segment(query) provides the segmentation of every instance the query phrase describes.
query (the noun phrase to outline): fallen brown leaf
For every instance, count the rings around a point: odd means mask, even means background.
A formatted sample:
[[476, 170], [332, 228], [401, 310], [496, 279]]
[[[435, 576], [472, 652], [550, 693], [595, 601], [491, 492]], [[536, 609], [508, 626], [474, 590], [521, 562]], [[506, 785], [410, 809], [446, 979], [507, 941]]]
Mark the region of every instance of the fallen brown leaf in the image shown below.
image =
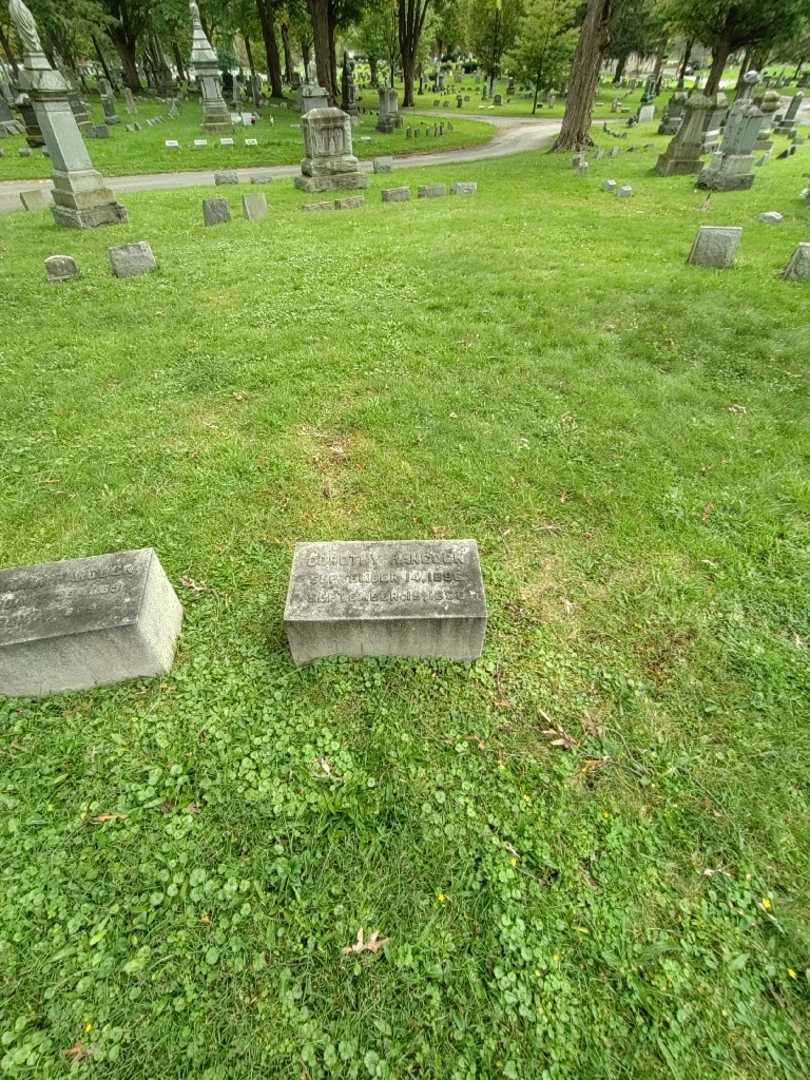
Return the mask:
[[358, 931], [356, 942], [352, 945], [347, 946], [342, 949], [343, 955], [358, 954], [365, 952], [377, 953], [387, 945], [390, 940], [389, 938], [380, 938], [380, 931], [374, 931], [371, 935], [368, 940], [364, 940], [364, 931], [362, 927]]
[[576, 740], [561, 728], [555, 727], [542, 730], [542, 734], [549, 740], [551, 746], [561, 748], [569, 752], [577, 746]]
[[96, 824], [102, 824], [116, 820], [126, 820], [129, 814], [116, 812], [108, 812], [98, 816], [95, 818], [91, 819], [91, 823]]
[[64, 1056], [68, 1057], [75, 1062], [80, 1062], [88, 1058], [92, 1057], [96, 1048], [94, 1043], [88, 1046], [81, 1042], [76, 1042], [74, 1045], [64, 1051]]
[[197, 582], [189, 577], [185, 576], [180, 579], [183, 586], [193, 592], [199, 593], [208, 591], [208, 585], [203, 582]]
[[184, 808], [184, 812], [191, 815], [195, 815], [201, 813], [202, 807], [195, 803], [191, 802]]

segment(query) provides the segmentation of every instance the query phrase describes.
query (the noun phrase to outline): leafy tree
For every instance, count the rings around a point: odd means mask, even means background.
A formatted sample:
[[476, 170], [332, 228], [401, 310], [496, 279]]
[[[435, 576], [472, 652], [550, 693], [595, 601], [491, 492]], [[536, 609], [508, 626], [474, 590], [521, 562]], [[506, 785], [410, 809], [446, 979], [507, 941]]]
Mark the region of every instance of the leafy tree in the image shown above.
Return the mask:
[[792, 40], [810, 13], [810, 0], [661, 0], [661, 12], [668, 23], [711, 48], [712, 52], [712, 65], [704, 90], [707, 95], [715, 94], [719, 89], [723, 71], [730, 55], [743, 48], [762, 50]]
[[364, 12], [358, 24], [353, 40], [355, 47], [368, 57], [372, 86], [377, 86], [378, 78], [377, 70], [380, 60], [385, 61], [388, 66], [391, 87], [393, 86], [399, 55], [398, 13], [396, 0], [379, 0]]
[[524, 16], [519, 19], [516, 44], [510, 56], [517, 73], [521, 78], [534, 83], [535, 90], [532, 113], [536, 112], [538, 95], [561, 81], [568, 69], [577, 42], [576, 19], [578, 0], [529, 0]]
[[400, 53], [403, 73], [404, 89], [403, 103], [405, 107], [414, 105], [414, 81], [422, 36], [431, 0], [398, 0], [398, 22]]
[[616, 68], [614, 82], [618, 83], [622, 78], [628, 58], [634, 53], [644, 58], [659, 53], [663, 33], [655, 0], [621, 0], [616, 5], [610, 26], [609, 39], [606, 55], [616, 61]]
[[502, 56], [514, 45], [522, 12], [522, 0], [471, 0], [469, 11], [469, 42], [473, 51], [478, 58], [489, 80], [491, 92], [500, 70]]

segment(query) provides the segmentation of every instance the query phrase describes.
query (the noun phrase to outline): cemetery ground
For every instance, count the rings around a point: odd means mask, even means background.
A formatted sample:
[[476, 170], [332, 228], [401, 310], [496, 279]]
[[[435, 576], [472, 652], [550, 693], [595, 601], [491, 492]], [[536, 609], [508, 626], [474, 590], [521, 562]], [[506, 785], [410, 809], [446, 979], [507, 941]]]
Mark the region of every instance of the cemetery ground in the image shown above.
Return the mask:
[[[362, 210], [304, 215], [306, 196], [281, 183], [268, 188], [269, 217], [255, 224], [238, 218], [239, 188], [219, 188], [236, 213], [229, 226], [202, 227], [200, 189], [126, 196], [131, 224], [86, 232], [57, 231], [46, 211], [0, 218], [4, 328], [0, 357], [0, 566], [154, 546], [187, 611], [176, 664], [168, 677], [79, 694], [0, 703], [2, 1067], [6, 1076], [181, 1077], [797, 1077], [805, 1075], [810, 1021], [808, 766], [808, 288], [778, 275], [810, 224], [801, 190], [808, 150], [759, 170], [753, 190], [705, 198], [690, 178], [660, 179], [650, 170], [665, 138], [652, 150], [592, 163], [588, 177], [575, 176], [570, 159], [541, 153], [373, 179]], [[296, 540], [474, 536], [480, 545], [491, 619], [482, 660], [471, 666], [429, 661], [327, 661], [295, 670], [282, 637], [281, 614]], [[744, 226], [736, 267], [718, 272], [685, 265], [699, 224]], [[380, 186], [475, 179], [477, 195], [381, 205]], [[124, 282], [109, 276], [108, 246], [150, 239], [159, 271]], [[46, 285], [42, 260], [56, 252], [75, 255], [83, 277], [65, 285]], [[598, 189], [606, 176], [634, 186], [623, 201]], [[772, 208], [785, 214], [779, 227], [758, 222]]]
[[[200, 131], [200, 103], [190, 100], [183, 103], [179, 117], [148, 128], [145, 119], [167, 115], [168, 107], [154, 100], [139, 99], [139, 113], [128, 117], [122, 101], [116, 102], [121, 123], [110, 128], [110, 137], [106, 139], [89, 139], [87, 144], [95, 166], [106, 176], [244, 167], [261, 167], [298, 163], [303, 155], [300, 115], [283, 107], [263, 109], [262, 119], [254, 125], [233, 127], [234, 147], [220, 147], [219, 136]], [[387, 135], [375, 131], [376, 117], [367, 113], [353, 131], [354, 153], [362, 159], [384, 154], [425, 153], [480, 145], [489, 141], [495, 132], [490, 124], [449, 116], [454, 130], [438, 137], [407, 138], [404, 128]], [[50, 177], [53, 165], [40, 149], [34, 149], [30, 157], [19, 157], [18, 149], [27, 145], [23, 135], [0, 140], [0, 150], [6, 151], [0, 161], [0, 180]], [[95, 120], [102, 123], [103, 114], [98, 100], [90, 98], [89, 102]], [[143, 130], [127, 132], [124, 125], [139, 122]], [[194, 149], [194, 139], [207, 138], [208, 146]], [[165, 148], [165, 140], [178, 140], [180, 149]], [[407, 123], [417, 125], [421, 117], [409, 112]], [[258, 140], [258, 146], [244, 146], [245, 138]], [[423, 117], [424, 124], [435, 124], [435, 118]]]

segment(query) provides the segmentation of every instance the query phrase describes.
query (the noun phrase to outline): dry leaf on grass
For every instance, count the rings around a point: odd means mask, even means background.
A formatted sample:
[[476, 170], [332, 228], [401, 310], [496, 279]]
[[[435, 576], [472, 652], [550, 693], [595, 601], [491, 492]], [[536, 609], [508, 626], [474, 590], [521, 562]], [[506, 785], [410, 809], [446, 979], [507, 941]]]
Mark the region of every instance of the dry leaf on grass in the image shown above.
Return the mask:
[[561, 748], [567, 751], [573, 750], [577, 744], [573, 738], [561, 728], [553, 727], [555, 728], [543, 729], [541, 733], [549, 740], [551, 746]]
[[377, 953], [385, 947], [391, 939], [387, 938], [380, 938], [380, 931], [374, 931], [371, 935], [368, 940], [364, 940], [364, 931], [362, 927], [358, 930], [356, 942], [352, 945], [347, 946], [342, 949], [343, 955], [357, 954], [361, 954], [365, 952]]
[[184, 809], [184, 813], [191, 815], [196, 815], [200, 813], [203, 807], [191, 801]]
[[186, 576], [180, 578], [182, 586], [195, 593], [199, 593], [208, 591], [208, 585], [203, 582], [197, 582], [191, 578]]
[[95, 1052], [95, 1044], [86, 1045], [81, 1042], [77, 1042], [62, 1053], [74, 1062], [81, 1062], [88, 1058], [92, 1057]]
[[108, 812], [91, 819], [91, 823], [96, 824], [102, 824], [116, 820], [126, 820], [129, 814], [117, 812]]

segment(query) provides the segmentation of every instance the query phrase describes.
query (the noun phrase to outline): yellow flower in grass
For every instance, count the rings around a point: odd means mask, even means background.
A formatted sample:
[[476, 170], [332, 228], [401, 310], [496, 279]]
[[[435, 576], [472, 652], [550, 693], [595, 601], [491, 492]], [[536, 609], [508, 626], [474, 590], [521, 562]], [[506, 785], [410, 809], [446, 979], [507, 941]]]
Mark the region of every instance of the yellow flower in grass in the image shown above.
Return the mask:
[[437, 902], [441, 904], [445, 903], [448, 899], [446, 895], [440, 892], [436, 895]]
[[770, 911], [772, 907], [771, 900], [767, 897], [761, 898], [760, 905], [764, 911]]
[[792, 967], [788, 967], [787, 972], [788, 976], [792, 979], [797, 979], [797, 972]]
[[84, 1024], [84, 1027], [85, 1033], [89, 1033], [92, 1031], [93, 1027], [92, 1023], [88, 1022]]

